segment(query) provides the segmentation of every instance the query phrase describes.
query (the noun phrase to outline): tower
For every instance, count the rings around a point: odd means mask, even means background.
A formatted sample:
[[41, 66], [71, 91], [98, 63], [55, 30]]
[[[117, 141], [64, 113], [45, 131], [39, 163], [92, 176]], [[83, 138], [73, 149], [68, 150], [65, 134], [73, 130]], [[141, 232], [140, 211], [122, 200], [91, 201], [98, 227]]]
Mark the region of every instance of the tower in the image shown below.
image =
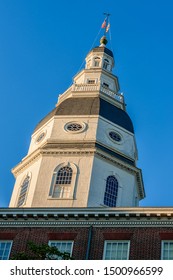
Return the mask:
[[16, 179], [14, 188], [9, 207], [127, 207], [138, 206], [139, 202], [145, 195], [141, 170], [136, 166], [137, 162], [137, 149], [136, 145], [133, 125], [131, 120], [127, 113], [123, 95], [119, 91], [119, 84], [117, 76], [112, 73], [114, 65], [114, 57], [112, 51], [105, 47], [107, 42], [105, 35], [100, 40], [100, 46], [93, 48], [86, 57], [86, 61], [85, 68], [74, 76], [73, 84], [63, 94], [59, 96], [56, 106], [49, 114], [38, 123], [32, 135], [28, 153], [16, 167], [12, 171]]
[[[145, 195], [141, 171], [137, 166], [138, 157], [133, 124], [127, 112], [123, 94], [120, 91], [118, 77], [113, 74], [114, 58], [112, 51], [106, 47], [107, 39], [103, 35], [99, 46], [91, 49], [86, 57], [85, 68], [74, 76], [73, 84], [59, 97], [55, 108], [37, 124], [32, 135], [28, 153], [12, 171], [16, 180], [9, 208], [0, 208], [0, 259], [13, 259], [18, 252], [22, 257], [24, 253], [28, 254], [28, 242], [32, 242], [38, 246], [43, 245], [55, 246], [62, 252], [67, 252], [76, 260], [99, 260], [103, 259], [110, 260], [146, 260], [173, 259], [172, 249], [173, 245], [173, 207], [136, 207]], [[105, 35], [108, 27], [104, 20]]]

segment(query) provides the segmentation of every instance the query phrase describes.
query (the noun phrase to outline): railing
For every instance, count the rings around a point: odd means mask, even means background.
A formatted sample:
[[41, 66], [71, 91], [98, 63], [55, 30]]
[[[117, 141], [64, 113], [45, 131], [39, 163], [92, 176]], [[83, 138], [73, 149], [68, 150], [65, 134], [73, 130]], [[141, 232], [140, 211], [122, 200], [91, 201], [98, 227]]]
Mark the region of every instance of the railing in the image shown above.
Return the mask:
[[99, 84], [73, 84], [72, 89], [72, 91], [95, 91], [99, 90]]
[[124, 103], [124, 98], [123, 94], [120, 94], [108, 88], [101, 85], [100, 87], [100, 91], [112, 97], [113, 97], [118, 101], [122, 103]]
[[111, 89], [99, 84], [73, 84], [72, 87], [72, 91], [90, 91], [88, 92], [96, 91], [100, 90], [101, 92], [106, 94], [114, 98], [118, 101], [122, 103], [124, 103], [124, 99], [123, 94], [118, 93], [112, 90]]

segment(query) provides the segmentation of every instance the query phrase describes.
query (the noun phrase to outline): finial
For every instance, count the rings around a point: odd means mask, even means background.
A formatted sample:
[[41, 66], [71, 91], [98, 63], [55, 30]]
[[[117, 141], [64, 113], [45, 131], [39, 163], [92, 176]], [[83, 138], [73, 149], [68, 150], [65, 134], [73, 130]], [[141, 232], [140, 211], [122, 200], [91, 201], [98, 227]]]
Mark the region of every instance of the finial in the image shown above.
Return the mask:
[[100, 47], [104, 47], [107, 43], [108, 42], [106, 36], [103, 36], [100, 40], [100, 45], [101, 43]]

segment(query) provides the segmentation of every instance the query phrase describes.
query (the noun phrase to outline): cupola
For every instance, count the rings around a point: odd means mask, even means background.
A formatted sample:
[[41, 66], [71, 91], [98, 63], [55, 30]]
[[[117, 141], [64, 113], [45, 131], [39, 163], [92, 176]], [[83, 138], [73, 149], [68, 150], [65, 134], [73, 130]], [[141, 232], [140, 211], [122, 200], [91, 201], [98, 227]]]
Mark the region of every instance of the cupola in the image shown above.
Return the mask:
[[107, 41], [106, 36], [103, 36], [100, 41], [100, 46], [94, 48], [90, 51], [86, 57], [86, 62], [85, 69], [103, 69], [109, 72], [112, 72], [112, 68], [114, 67], [114, 59], [112, 51], [107, 48], [106, 47], [106, 43]]

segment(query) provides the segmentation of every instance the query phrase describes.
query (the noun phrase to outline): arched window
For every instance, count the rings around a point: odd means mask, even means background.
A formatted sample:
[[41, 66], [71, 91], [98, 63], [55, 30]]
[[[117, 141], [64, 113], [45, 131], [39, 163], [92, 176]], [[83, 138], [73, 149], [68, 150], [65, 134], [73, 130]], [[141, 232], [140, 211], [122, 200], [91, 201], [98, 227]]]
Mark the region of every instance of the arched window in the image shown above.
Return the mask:
[[99, 67], [100, 63], [100, 58], [99, 57], [95, 57], [94, 61], [94, 65], [95, 67]]
[[116, 204], [118, 192], [118, 182], [116, 178], [114, 177], [116, 176], [108, 176], [107, 180], [106, 181], [106, 186], [104, 198], [104, 205], [111, 207], [116, 207]]
[[19, 207], [23, 205], [26, 199], [26, 197], [28, 190], [30, 180], [30, 176], [28, 175], [27, 175], [22, 184], [20, 190], [19, 199], [18, 197], [17, 207]]
[[69, 198], [70, 196], [70, 187], [72, 179], [72, 176], [73, 172], [71, 167], [67, 166], [60, 168], [58, 172], [57, 173], [56, 179], [54, 187], [53, 194], [52, 196], [55, 198]]
[[73, 163], [68, 162], [64, 162], [64, 163], [59, 164], [54, 170], [50, 187], [49, 196], [49, 200], [50, 198], [55, 199], [74, 199], [76, 194], [76, 190], [77, 176], [78, 170], [77, 166]]
[[106, 59], [104, 59], [103, 64], [103, 68], [107, 70], [108, 69], [109, 61]]

